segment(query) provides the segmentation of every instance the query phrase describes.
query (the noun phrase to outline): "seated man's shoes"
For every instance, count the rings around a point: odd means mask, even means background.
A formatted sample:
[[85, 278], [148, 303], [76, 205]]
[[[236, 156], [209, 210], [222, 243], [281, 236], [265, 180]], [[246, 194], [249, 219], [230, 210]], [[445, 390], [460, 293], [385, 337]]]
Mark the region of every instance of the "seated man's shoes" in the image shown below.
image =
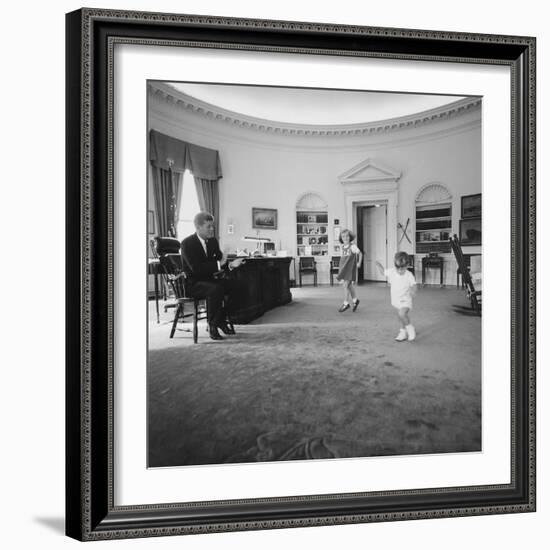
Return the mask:
[[218, 329], [219, 328], [214, 325], [209, 325], [209, 335], [212, 340], [223, 340], [223, 337], [219, 334]]
[[232, 335], [236, 334], [234, 329], [230, 324], [226, 322], [223, 322], [216, 326], [226, 335]]

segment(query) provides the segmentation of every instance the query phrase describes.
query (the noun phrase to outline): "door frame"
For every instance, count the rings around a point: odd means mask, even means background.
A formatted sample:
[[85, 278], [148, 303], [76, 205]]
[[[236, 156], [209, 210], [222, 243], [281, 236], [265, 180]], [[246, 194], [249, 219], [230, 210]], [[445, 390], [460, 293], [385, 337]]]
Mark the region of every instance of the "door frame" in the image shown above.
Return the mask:
[[377, 186], [357, 184], [350, 188], [345, 188], [345, 206], [346, 216], [345, 227], [353, 228], [357, 231], [357, 207], [378, 204], [386, 204], [387, 222], [387, 258], [393, 258], [397, 250], [398, 237], [397, 234], [397, 221], [398, 189], [397, 182], [385, 182]]
[[[354, 209], [354, 215], [355, 221], [354, 230], [357, 237], [357, 245], [363, 252], [364, 248], [363, 233], [364, 235], [363, 219], [363, 215], [366, 208], [371, 207], [375, 207], [375, 205], [385, 206], [386, 210], [385, 222], [386, 228], [386, 263], [385, 267], [388, 267], [389, 247], [389, 233], [388, 210], [388, 200], [369, 200], [367, 201], [361, 201], [361, 203], [357, 203]], [[363, 261], [358, 273], [358, 283], [369, 282], [382, 282], [377, 280], [368, 280], [364, 279], [364, 272], [365, 258], [363, 255]]]

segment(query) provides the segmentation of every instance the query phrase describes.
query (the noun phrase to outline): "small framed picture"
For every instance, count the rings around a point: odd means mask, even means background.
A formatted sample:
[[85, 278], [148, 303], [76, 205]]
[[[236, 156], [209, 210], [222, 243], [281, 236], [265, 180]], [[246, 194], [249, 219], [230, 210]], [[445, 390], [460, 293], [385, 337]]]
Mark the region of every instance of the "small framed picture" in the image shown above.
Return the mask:
[[475, 245], [481, 245], [482, 229], [481, 222], [481, 218], [474, 218], [472, 219], [466, 219], [460, 220], [460, 225], [459, 229], [460, 237], [460, 244], [464, 246]]
[[148, 210], [147, 224], [148, 230], [148, 234], [155, 234], [155, 220], [154, 211], [152, 210]]
[[252, 210], [252, 227], [259, 229], [277, 229], [277, 209], [259, 208], [255, 208], [255, 206]]
[[482, 210], [481, 193], [477, 194], [461, 196], [461, 218], [465, 219], [480, 218], [482, 214]]

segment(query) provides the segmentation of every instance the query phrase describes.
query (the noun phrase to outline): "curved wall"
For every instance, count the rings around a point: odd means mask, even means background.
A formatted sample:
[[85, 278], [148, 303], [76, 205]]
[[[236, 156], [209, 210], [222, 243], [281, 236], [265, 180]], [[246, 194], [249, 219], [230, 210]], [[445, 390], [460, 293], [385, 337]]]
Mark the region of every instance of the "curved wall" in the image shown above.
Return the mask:
[[[165, 94], [149, 89], [149, 127], [174, 137], [220, 151], [223, 175], [220, 181], [220, 219], [218, 223], [222, 249], [227, 253], [245, 245], [241, 240], [244, 235], [255, 235], [251, 217], [252, 207], [276, 208], [278, 212], [278, 230], [262, 230], [261, 235], [273, 239], [277, 249], [287, 250], [290, 255], [296, 256], [296, 231], [295, 206], [299, 197], [309, 191], [320, 194], [329, 204], [329, 226], [336, 217], [342, 227], [353, 224], [346, 212], [343, 186], [337, 178], [367, 159], [401, 174], [398, 183], [397, 221], [403, 224], [410, 218], [409, 233], [413, 245], [404, 238], [397, 248], [414, 254], [415, 198], [422, 187], [431, 182], [441, 183], [451, 192], [453, 199], [453, 232], [459, 233], [460, 196], [481, 192], [481, 108], [479, 100], [474, 106], [448, 117], [440, 117], [396, 129], [380, 129], [354, 135], [286, 135], [279, 131], [259, 130], [209, 114], [184, 107]], [[453, 262], [447, 262], [446, 282], [453, 284], [456, 270]], [[480, 253], [480, 247], [465, 247], [465, 253]], [[234, 235], [227, 234], [227, 224], [234, 224]], [[432, 273], [428, 282], [435, 281], [436, 274]]]

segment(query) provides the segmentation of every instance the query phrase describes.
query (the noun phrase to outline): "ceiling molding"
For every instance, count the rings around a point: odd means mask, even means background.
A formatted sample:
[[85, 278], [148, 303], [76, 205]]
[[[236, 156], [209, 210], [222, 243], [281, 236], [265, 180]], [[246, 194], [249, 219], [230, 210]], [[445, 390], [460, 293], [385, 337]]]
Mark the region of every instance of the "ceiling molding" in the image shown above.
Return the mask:
[[432, 123], [457, 117], [481, 108], [481, 98], [476, 97], [462, 99], [447, 105], [406, 116], [371, 122], [354, 124], [334, 125], [311, 125], [286, 123], [258, 118], [227, 110], [217, 106], [204, 102], [175, 89], [166, 83], [156, 82], [149, 82], [147, 93], [163, 102], [211, 120], [217, 121], [236, 127], [272, 135], [287, 136], [351, 136], [374, 135], [400, 130], [417, 128]]

